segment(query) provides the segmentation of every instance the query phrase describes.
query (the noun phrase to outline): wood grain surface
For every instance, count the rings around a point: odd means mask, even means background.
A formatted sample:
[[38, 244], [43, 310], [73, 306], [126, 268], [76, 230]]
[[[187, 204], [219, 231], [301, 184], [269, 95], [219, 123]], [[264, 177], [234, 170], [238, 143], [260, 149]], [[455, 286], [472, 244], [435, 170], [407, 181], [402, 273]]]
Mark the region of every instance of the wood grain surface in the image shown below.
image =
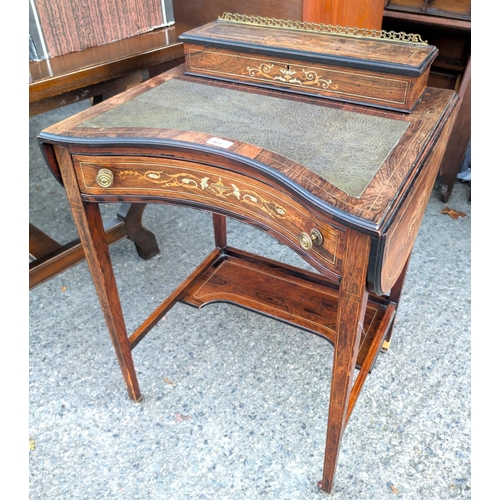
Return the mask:
[[76, 2], [65, 0], [34, 0], [40, 21], [49, 57], [54, 57], [108, 43], [142, 33], [163, 25], [162, 9], [160, 0], [108, 0], [104, 2], [97, 0], [80, 0]]

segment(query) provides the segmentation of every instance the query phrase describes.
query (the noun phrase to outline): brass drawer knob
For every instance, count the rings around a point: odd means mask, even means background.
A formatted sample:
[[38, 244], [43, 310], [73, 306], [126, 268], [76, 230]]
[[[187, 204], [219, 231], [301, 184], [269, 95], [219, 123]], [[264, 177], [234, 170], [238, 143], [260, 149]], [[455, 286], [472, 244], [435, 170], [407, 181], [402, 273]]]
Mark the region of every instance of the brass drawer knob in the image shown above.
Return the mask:
[[321, 246], [323, 243], [323, 236], [321, 232], [317, 229], [316, 228], [312, 229], [310, 234], [313, 244], [317, 246]]
[[313, 246], [313, 245], [317, 246], [321, 246], [323, 243], [323, 237], [321, 233], [318, 229], [315, 228], [311, 230], [310, 235], [306, 232], [301, 232], [299, 236], [299, 242], [302, 247], [306, 250], [310, 250]]
[[308, 250], [312, 248], [313, 244], [312, 240], [308, 233], [304, 232], [301, 232], [299, 236], [299, 242], [302, 247], [306, 250]]
[[96, 181], [98, 185], [104, 188], [107, 188], [112, 186], [114, 178], [113, 172], [109, 169], [103, 168], [104, 169], [100, 169], [96, 177]]

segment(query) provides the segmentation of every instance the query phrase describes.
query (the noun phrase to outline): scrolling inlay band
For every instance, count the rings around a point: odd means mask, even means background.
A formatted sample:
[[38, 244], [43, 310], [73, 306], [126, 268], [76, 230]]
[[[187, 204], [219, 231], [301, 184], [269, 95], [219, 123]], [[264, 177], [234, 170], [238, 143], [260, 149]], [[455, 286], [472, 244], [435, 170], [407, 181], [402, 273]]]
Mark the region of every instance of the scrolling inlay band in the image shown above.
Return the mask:
[[284, 67], [280, 67], [270, 63], [263, 63], [256, 67], [252, 67], [248, 66], [242, 73], [244, 75], [248, 75], [252, 77], [261, 77], [275, 81], [279, 81], [285, 83], [310, 86], [318, 86], [324, 89], [338, 90], [338, 85], [334, 84], [332, 86], [332, 80], [320, 77], [315, 71], [303, 69], [295, 70], [288, 64]]
[[118, 175], [120, 179], [124, 180], [131, 176], [170, 188], [175, 187], [182, 187], [202, 191], [206, 194], [210, 194], [217, 197], [226, 199], [232, 196], [240, 202], [251, 206], [257, 208], [273, 218], [285, 220], [290, 220], [303, 226], [305, 221], [293, 214], [288, 213], [286, 209], [280, 204], [270, 199], [266, 199], [258, 193], [252, 190], [239, 188], [237, 185], [231, 182], [227, 186], [219, 176], [218, 181], [213, 181], [210, 177], [206, 176], [201, 178], [188, 173], [167, 174], [159, 170], [151, 170], [144, 172], [133, 170], [122, 170]]

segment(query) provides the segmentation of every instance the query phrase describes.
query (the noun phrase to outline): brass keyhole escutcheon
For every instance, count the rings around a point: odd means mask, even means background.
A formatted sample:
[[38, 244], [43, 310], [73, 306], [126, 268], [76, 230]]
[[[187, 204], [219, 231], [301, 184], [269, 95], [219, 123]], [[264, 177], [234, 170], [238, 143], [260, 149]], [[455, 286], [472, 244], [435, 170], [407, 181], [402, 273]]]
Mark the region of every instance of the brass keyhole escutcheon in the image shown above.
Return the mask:
[[321, 246], [323, 243], [323, 237], [321, 233], [318, 229], [315, 228], [311, 230], [310, 235], [306, 232], [301, 232], [299, 235], [299, 242], [302, 247], [306, 250], [310, 250], [313, 246], [313, 245], [317, 246]]
[[98, 185], [104, 188], [107, 188], [112, 186], [114, 178], [113, 172], [109, 169], [103, 168], [104, 169], [100, 169], [96, 177], [96, 181]]

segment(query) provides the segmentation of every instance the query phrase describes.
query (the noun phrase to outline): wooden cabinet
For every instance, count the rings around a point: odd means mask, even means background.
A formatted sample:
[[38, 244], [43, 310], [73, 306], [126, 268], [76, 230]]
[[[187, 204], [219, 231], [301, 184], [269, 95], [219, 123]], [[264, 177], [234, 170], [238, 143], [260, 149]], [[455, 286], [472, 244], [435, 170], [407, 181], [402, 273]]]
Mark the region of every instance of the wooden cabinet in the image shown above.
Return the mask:
[[302, 20], [308, 22], [320, 23], [354, 27], [372, 29], [380, 29], [382, 22], [383, 9], [385, 0], [336, 0], [332, 2], [331, 0], [303, 0], [303, 7]]
[[328, 0], [216, 0], [209, 2], [202, 0], [172, 0], [176, 22], [199, 26], [213, 21], [226, 12], [308, 22], [349, 26], [372, 29], [380, 29], [385, 0], [337, 0], [333, 2]]
[[441, 17], [435, 17], [424, 14], [416, 14], [406, 13], [386, 9], [383, 22], [383, 29], [389, 31], [393, 30], [420, 34], [422, 38], [438, 48], [439, 53], [432, 66], [429, 81], [429, 86], [435, 86], [439, 88], [448, 88], [459, 91], [467, 65], [471, 55], [471, 36], [470, 21], [458, 20]]
[[440, 16], [455, 19], [471, 20], [471, 0], [385, 0], [385, 9], [390, 10], [421, 14], [425, 14], [433, 16]]
[[441, 198], [443, 202], [447, 202], [451, 194], [458, 173], [462, 165], [471, 136], [471, 13], [470, 0], [386, 0], [382, 28], [386, 30], [403, 31], [409, 33], [419, 33], [422, 38], [438, 48], [439, 54], [431, 66], [428, 83], [429, 86], [456, 90], [462, 101], [456, 112], [452, 133], [440, 168]]
[[199, 26], [214, 21], [220, 16], [226, 12], [294, 20], [301, 20], [303, 0], [217, 0], [208, 2], [204, 0], [173, 0], [174, 15], [176, 22], [188, 24], [194, 27]]

